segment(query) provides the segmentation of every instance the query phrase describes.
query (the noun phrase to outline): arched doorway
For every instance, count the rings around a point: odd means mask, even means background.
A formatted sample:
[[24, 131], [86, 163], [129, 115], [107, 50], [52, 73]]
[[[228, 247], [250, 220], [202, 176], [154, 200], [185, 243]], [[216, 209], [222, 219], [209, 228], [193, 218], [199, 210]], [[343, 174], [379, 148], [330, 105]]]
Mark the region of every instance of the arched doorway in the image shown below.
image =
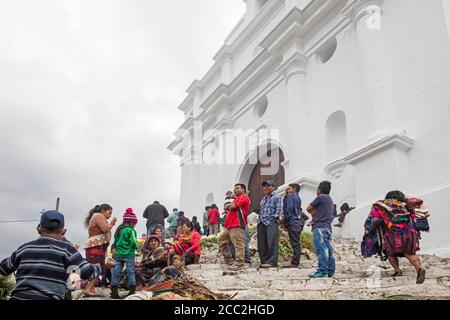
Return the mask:
[[[284, 155], [282, 151], [278, 146], [273, 148], [268, 148], [267, 157], [271, 159], [272, 153], [277, 152], [279, 157], [272, 157], [279, 163], [273, 164], [270, 162], [266, 163], [266, 161], [261, 162], [261, 160], [255, 165], [250, 176], [248, 187], [248, 193], [251, 200], [251, 206], [249, 212], [258, 212], [260, 205], [260, 203], [264, 196], [262, 189], [262, 184], [265, 180], [270, 179], [274, 180], [279, 187], [285, 183], [285, 172], [284, 167], [280, 164], [285, 161]], [[275, 165], [278, 169], [276, 173], [269, 175], [264, 175], [264, 169], [273, 166], [271, 165]]]

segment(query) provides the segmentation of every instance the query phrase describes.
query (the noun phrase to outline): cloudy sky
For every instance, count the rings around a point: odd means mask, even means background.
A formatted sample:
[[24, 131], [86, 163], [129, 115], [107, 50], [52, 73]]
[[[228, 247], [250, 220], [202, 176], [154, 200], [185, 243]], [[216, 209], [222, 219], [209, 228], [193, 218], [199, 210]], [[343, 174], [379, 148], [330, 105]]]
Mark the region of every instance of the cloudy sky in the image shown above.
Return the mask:
[[[212, 58], [245, 11], [244, 2], [238, 0], [0, 0], [0, 221], [20, 219], [39, 219], [41, 209], [53, 209], [56, 197], [61, 197], [61, 211], [65, 214], [69, 240], [83, 244], [88, 234], [82, 225], [86, 213], [96, 204], [109, 203], [113, 206], [115, 215], [120, 217], [125, 208], [132, 207], [140, 215], [147, 205], [157, 199], [170, 209], [178, 204], [180, 171], [177, 160], [166, 148], [184, 117], [176, 108], [186, 96], [185, 91], [194, 78], [200, 78], [213, 64]], [[37, 223], [0, 223], [0, 259], [5, 258], [19, 245], [36, 237], [35, 227]], [[138, 231], [145, 231], [142, 219]]]

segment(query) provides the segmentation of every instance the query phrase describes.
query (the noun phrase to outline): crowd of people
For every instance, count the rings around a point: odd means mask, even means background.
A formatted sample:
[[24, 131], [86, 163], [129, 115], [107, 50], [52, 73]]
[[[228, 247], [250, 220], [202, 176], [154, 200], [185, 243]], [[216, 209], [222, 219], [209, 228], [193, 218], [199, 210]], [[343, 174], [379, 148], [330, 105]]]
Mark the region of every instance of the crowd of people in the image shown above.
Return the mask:
[[[11, 295], [11, 299], [63, 299], [67, 296], [68, 282], [75, 271], [83, 281], [84, 294], [88, 297], [97, 296], [96, 286], [111, 287], [111, 298], [119, 298], [119, 287], [125, 287], [131, 294], [155, 284], [155, 276], [177, 277], [186, 265], [199, 263], [201, 252], [201, 236], [218, 235], [219, 252], [230, 269], [236, 271], [244, 268], [246, 263], [251, 263], [249, 251], [249, 212], [251, 201], [244, 184], [238, 182], [232, 191], [226, 193], [222, 214], [216, 204], [205, 207], [202, 227], [195, 216], [190, 221], [183, 212], [175, 208], [170, 212], [156, 200], [144, 210], [142, 217], [146, 219], [147, 231], [140, 240], [144, 242], [140, 248], [135, 228], [139, 221], [132, 208], [126, 209], [122, 217], [122, 223], [116, 227], [118, 219], [112, 216], [113, 208], [108, 204], [97, 205], [90, 210], [85, 220], [88, 236], [84, 249], [86, 258], [82, 256], [77, 247], [65, 238], [66, 229], [63, 214], [54, 210], [43, 212], [37, 230], [39, 238], [23, 245], [0, 263], [0, 275], [9, 275], [15, 272], [16, 286]], [[426, 272], [416, 254], [419, 249], [420, 232], [429, 230], [427, 218], [429, 214], [421, 199], [407, 198], [401, 191], [392, 191], [373, 205], [365, 225], [365, 233], [362, 243], [362, 255], [367, 257], [377, 254], [391, 264], [394, 270], [393, 276], [402, 276], [402, 271], [399, 266], [399, 257], [406, 257], [417, 272], [417, 283], [424, 283]], [[300, 267], [301, 248], [301, 234], [309, 217], [302, 209], [302, 202], [299, 195], [300, 185], [294, 183], [289, 185], [282, 197], [276, 192], [278, 187], [275, 181], [270, 179], [263, 182], [261, 186], [264, 196], [259, 205], [257, 216], [257, 249], [261, 268], [278, 267], [279, 243], [279, 228], [287, 232], [293, 252], [288, 268]], [[317, 196], [305, 209], [310, 215], [314, 246], [317, 257], [317, 270], [308, 276], [312, 278], [334, 277], [336, 266], [332, 241], [332, 220], [337, 217], [339, 222], [335, 227], [342, 227], [346, 215], [354, 208], [345, 203], [340, 207], [341, 213], [337, 216], [336, 207], [330, 195], [332, 183], [322, 180], [317, 189]], [[111, 233], [115, 227], [114, 238]], [[165, 221], [169, 226], [165, 230]]]
[[[112, 216], [113, 208], [108, 204], [97, 205], [90, 210], [85, 220], [88, 238], [84, 246], [85, 259], [78, 250], [79, 246], [71, 243], [65, 237], [66, 232], [64, 214], [55, 210], [42, 212], [37, 231], [40, 236], [38, 239], [20, 246], [11, 256], [0, 262], [0, 275], [6, 276], [15, 272], [16, 286], [11, 295], [11, 299], [20, 300], [58, 300], [67, 299], [77, 276], [85, 297], [97, 297], [96, 287], [111, 287], [111, 298], [118, 299], [120, 287], [128, 289], [130, 295], [156, 284], [162, 276], [166, 278], [177, 277], [183, 272], [185, 266], [199, 262], [201, 252], [200, 245], [200, 228], [196, 219], [188, 220], [182, 211], [174, 210], [171, 216], [175, 223], [169, 222], [169, 227], [166, 232], [163, 221], [170, 216], [164, 206], [156, 201], [145, 209], [143, 216], [146, 220], [147, 233], [143, 235], [144, 244], [139, 249], [136, 228], [138, 219], [132, 208], [125, 209], [121, 224], [116, 227], [118, 219]], [[114, 237], [111, 233], [116, 226]]]

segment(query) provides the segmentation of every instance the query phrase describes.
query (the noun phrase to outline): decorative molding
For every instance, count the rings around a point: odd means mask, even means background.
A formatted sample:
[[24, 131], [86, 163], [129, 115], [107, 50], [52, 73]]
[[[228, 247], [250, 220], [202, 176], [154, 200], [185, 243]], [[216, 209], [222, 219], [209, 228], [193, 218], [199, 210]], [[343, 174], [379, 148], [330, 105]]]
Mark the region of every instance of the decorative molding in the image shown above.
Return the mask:
[[405, 135], [401, 135], [397, 133], [382, 138], [365, 146], [354, 152], [343, 159], [346, 163], [354, 165], [362, 161], [367, 158], [382, 152], [383, 151], [390, 148], [395, 148], [407, 152], [412, 148], [415, 142], [413, 139]]
[[340, 159], [335, 161], [334, 161], [325, 167], [324, 171], [332, 176], [337, 179], [340, 178], [345, 168], [348, 164], [347, 163], [344, 159]]
[[313, 178], [304, 176], [300, 176], [295, 178], [290, 179], [287, 181], [281, 187], [280, 185], [276, 191], [276, 194], [281, 195], [283, 194], [289, 185], [289, 184], [296, 183], [300, 185], [301, 189], [309, 189], [313, 191], [315, 191], [320, 183], [321, 182]]
[[307, 70], [308, 58], [304, 55], [300, 53], [297, 52], [288, 59], [275, 70], [288, 81], [291, 77], [297, 74], [305, 75], [307, 74]]
[[227, 59], [233, 60], [233, 53], [230, 46], [224, 44], [213, 58], [213, 59], [216, 63], [221, 64]]
[[351, 0], [342, 10], [341, 12], [356, 25], [357, 25], [360, 20], [365, 16], [372, 13], [370, 9], [371, 6], [376, 6], [381, 9], [384, 0]]

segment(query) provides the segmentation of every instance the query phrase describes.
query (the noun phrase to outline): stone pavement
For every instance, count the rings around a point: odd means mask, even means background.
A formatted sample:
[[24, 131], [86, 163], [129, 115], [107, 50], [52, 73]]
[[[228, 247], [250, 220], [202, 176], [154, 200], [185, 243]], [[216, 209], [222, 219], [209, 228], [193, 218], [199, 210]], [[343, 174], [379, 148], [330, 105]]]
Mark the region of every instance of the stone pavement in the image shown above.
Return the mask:
[[[423, 267], [427, 269], [427, 278], [424, 284], [418, 286], [415, 282], [416, 276], [414, 268], [404, 259], [400, 259], [403, 272], [403, 276], [393, 278], [389, 276], [393, 272], [388, 262], [383, 262], [376, 258], [363, 259], [360, 254], [359, 242], [349, 239], [338, 238], [333, 240], [336, 257], [337, 271], [334, 278], [311, 279], [306, 276], [315, 270], [316, 262], [313, 254], [311, 261], [303, 256], [299, 269], [278, 268], [257, 270], [259, 264], [256, 260], [247, 268], [238, 272], [230, 272], [225, 265], [220, 263], [220, 256], [217, 251], [203, 252], [200, 265], [191, 265], [187, 267], [189, 274], [197, 279], [212, 291], [235, 295], [234, 300], [252, 299], [257, 300], [277, 300], [281, 299], [294, 300], [329, 299], [333, 300], [346, 299], [356, 300], [379, 299], [450, 299], [450, 259], [444, 259], [436, 256], [420, 255]], [[109, 289], [97, 289], [98, 293], [104, 295], [104, 298], [91, 298], [88, 300], [100, 300], [109, 299]], [[72, 295], [76, 298], [80, 292], [76, 292]], [[126, 295], [127, 291], [122, 291], [120, 295]]]
[[404, 259], [400, 259], [403, 272], [403, 276], [393, 278], [389, 276], [393, 272], [388, 262], [383, 262], [376, 258], [363, 259], [360, 254], [359, 241], [338, 238], [333, 240], [337, 261], [337, 269], [335, 278], [309, 279], [307, 275], [315, 270], [316, 263], [314, 258], [310, 260], [303, 259], [299, 269], [278, 268], [257, 270], [259, 263], [255, 262], [250, 267], [238, 272], [229, 272], [226, 266], [219, 263], [219, 256], [217, 252], [205, 253], [202, 259], [205, 264], [187, 266], [189, 273], [213, 291], [231, 294], [237, 293], [234, 299], [275, 299], [350, 299], [354, 300], [367, 299], [450, 299], [450, 259], [444, 259], [434, 256], [420, 256], [423, 265], [427, 270], [427, 278], [424, 284], [417, 286], [415, 282], [416, 276], [414, 268]]

